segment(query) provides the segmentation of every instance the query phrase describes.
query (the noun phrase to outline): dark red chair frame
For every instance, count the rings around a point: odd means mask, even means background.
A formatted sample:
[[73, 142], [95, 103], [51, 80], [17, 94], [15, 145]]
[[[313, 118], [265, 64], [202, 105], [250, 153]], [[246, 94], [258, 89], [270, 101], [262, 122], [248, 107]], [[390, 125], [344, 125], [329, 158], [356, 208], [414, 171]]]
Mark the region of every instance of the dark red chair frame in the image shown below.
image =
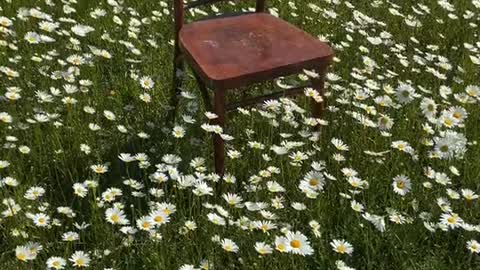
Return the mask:
[[[285, 96], [297, 95], [303, 93], [306, 86], [289, 89], [271, 94], [247, 99], [226, 105], [226, 91], [233, 87], [220, 86], [213, 86], [210, 82], [208, 85], [213, 88], [214, 92], [213, 107], [211, 103], [205, 78], [192, 69], [202, 95], [207, 110], [211, 110], [219, 116], [211, 122], [224, 127], [227, 111], [233, 110], [239, 107], [251, 105], [262, 102], [269, 99], [273, 99]], [[228, 0], [197, 0], [185, 5], [183, 0], [174, 0], [175, 41], [174, 56], [173, 85], [172, 95], [170, 103], [173, 108], [170, 114], [169, 121], [174, 121], [175, 115], [175, 108], [177, 107], [178, 97], [182, 82], [181, 76], [184, 72], [184, 60], [188, 61], [190, 66], [194, 65], [193, 59], [189, 59], [189, 55], [184, 53], [179, 38], [180, 31], [184, 25], [185, 10], [195, 8], [204, 5], [220, 2], [225, 2]], [[316, 63], [314, 70], [320, 75], [316, 78], [311, 78], [311, 87], [317, 90], [324, 97], [324, 78], [327, 69], [333, 58], [333, 54], [329, 57]], [[216, 173], [223, 177], [224, 173], [225, 157], [224, 141], [219, 135], [215, 134], [213, 138], [215, 166]], [[312, 100], [312, 111], [313, 117], [320, 118], [325, 108], [325, 101], [318, 103]], [[256, 0], [256, 13], [261, 13], [265, 12], [265, 0]], [[239, 81], [234, 87], [251, 85], [251, 81]], [[297, 73], [286, 69], [282, 73], [289, 75]], [[255, 81], [265, 81], [263, 77]], [[270, 81], [277, 77], [271, 77]], [[313, 67], [310, 64], [309, 68]]]

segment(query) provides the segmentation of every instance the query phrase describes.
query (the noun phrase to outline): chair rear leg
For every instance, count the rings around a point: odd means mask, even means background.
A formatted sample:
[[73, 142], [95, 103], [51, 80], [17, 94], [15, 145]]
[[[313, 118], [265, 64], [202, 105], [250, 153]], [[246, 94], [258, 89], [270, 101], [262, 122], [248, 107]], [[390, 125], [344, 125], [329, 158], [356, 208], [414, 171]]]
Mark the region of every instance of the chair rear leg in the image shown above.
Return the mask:
[[173, 125], [175, 121], [176, 110], [177, 108], [180, 92], [180, 90], [182, 83], [184, 68], [184, 64], [181, 58], [181, 55], [175, 52], [174, 61], [173, 78], [171, 98], [170, 99], [169, 106], [170, 104], [170, 110], [167, 116], [167, 125]]
[[[225, 170], [225, 148], [224, 141], [219, 134], [214, 134], [213, 138], [214, 150], [215, 171], [219, 176], [223, 177]], [[223, 129], [225, 126], [225, 120], [226, 116], [225, 105], [225, 89], [218, 89], [220, 90], [215, 90], [214, 95], [214, 111], [218, 116], [218, 118], [214, 119], [213, 123], [222, 127]]]

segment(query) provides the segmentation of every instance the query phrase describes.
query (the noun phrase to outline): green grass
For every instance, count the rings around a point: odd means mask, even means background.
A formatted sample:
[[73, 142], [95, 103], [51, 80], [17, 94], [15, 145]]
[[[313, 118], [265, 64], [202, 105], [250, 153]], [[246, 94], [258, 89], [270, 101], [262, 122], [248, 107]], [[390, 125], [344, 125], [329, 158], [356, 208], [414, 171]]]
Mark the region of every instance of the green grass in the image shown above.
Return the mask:
[[[479, 255], [467, 250], [467, 241], [477, 239], [480, 217], [478, 199], [466, 200], [461, 193], [462, 188], [479, 192], [480, 167], [479, 89], [479, 67], [469, 56], [480, 58], [479, 28], [468, 24], [480, 22], [480, 5], [473, 1], [451, 1], [455, 9], [449, 12], [436, 1], [423, 1], [428, 13], [414, 1], [352, 1], [353, 9], [344, 1], [315, 1], [318, 10], [307, 1], [266, 0], [271, 12], [315, 36], [323, 36], [335, 50], [336, 60], [331, 68], [327, 88], [327, 110], [322, 118], [328, 123], [316, 135], [306, 123], [310, 101], [306, 96], [291, 100], [306, 112], [292, 112], [293, 105], [285, 101], [275, 111], [263, 106], [247, 108], [249, 114], [230, 112], [225, 133], [235, 138], [227, 143], [227, 149], [241, 151], [241, 158], [227, 160], [227, 173], [236, 177], [235, 184], [205, 180], [213, 195], [196, 196], [193, 187], [182, 188], [176, 179], [162, 183], [152, 181], [151, 175], [165, 166], [164, 155], [175, 154], [182, 160], [175, 166], [181, 176], [193, 175], [199, 180], [213, 172], [211, 135], [200, 127], [209, 122], [191, 71], [186, 72], [183, 88], [196, 98], [181, 98], [175, 124], [185, 128], [185, 137], [175, 138], [165, 120], [171, 91], [173, 46], [173, 23], [171, 2], [124, 0], [115, 9], [105, 1], [80, 1], [68, 5], [77, 11], [67, 14], [63, 3], [50, 6], [44, 1], [5, 1], [0, 6], [0, 15], [11, 19], [10, 34], [0, 30], [0, 64], [18, 72], [20, 76], [12, 78], [0, 72], [0, 110], [13, 118], [11, 124], [0, 119], [0, 161], [8, 161], [10, 165], [0, 170], [0, 211], [7, 213], [11, 206], [9, 199], [21, 208], [14, 216], [0, 215], [0, 269], [44, 269], [50, 256], [59, 256], [67, 260], [66, 270], [76, 268], [68, 260], [75, 251], [85, 251], [91, 258], [89, 269], [178, 269], [185, 264], [199, 265], [205, 259], [215, 269], [335, 269], [338, 259], [355, 269], [479, 269]], [[142, 230], [129, 237], [105, 219], [105, 210], [115, 206], [101, 194], [114, 186], [124, 193], [113, 202], [121, 204], [131, 225], [150, 212], [150, 203], [167, 202], [177, 206], [169, 222], [153, 229], [162, 236], [157, 238]], [[278, 227], [267, 232], [234, 224], [241, 218], [253, 221], [268, 220], [258, 212], [229, 206], [221, 196], [226, 193], [237, 193], [244, 201], [269, 203], [267, 210], [277, 216], [270, 221]], [[465, 153], [448, 159], [431, 156], [437, 138], [449, 129], [467, 137]], [[305, 256], [275, 251], [275, 237], [283, 236], [285, 231], [299, 231], [307, 237], [315, 253]], [[315, 199], [307, 198], [298, 184], [311, 169], [312, 162], [325, 162], [325, 188]], [[39, 18], [27, 17], [23, 20], [17, 16], [23, 9], [35, 7], [50, 15], [60, 28], [50, 34], [38, 28]], [[448, 212], [437, 203], [440, 198], [451, 203], [451, 211], [463, 218], [464, 226], [442, 230], [438, 225], [442, 214]], [[469, 114], [462, 125], [447, 127], [441, 122], [442, 112], [460, 106]], [[34, 259], [22, 263], [16, 258], [15, 249], [29, 242], [40, 243], [43, 248]], [[362, 204], [365, 212], [384, 217], [385, 229], [382, 233], [350, 206], [352, 199]], [[229, 93], [229, 101], [279, 88], [272, 82]], [[383, 89], [396, 91], [403, 82], [415, 88], [416, 97], [408, 104], [401, 104], [395, 94]], [[411, 191], [402, 196], [394, 192], [392, 182], [397, 175], [406, 175], [411, 181]], [[205, 204], [218, 205], [228, 211], [227, 226], [215, 225], [206, 218], [209, 213], [223, 214]], [[342, 172], [345, 167], [356, 170], [360, 179], [369, 182], [366, 188], [353, 187]], [[330, 244], [333, 239], [344, 239], [354, 247], [352, 255], [335, 253]], [[421, 103], [424, 98], [432, 98], [439, 108], [430, 121], [422, 114]], [[53, 43], [29, 44], [24, 38], [26, 32], [35, 32], [55, 38]], [[88, 180], [98, 181], [98, 187], [90, 188], [84, 198], [74, 195], [73, 185]], [[240, 247], [238, 253], [228, 253], [214, 240], [214, 236], [231, 239]], [[148, 154], [148, 164], [135, 161], [127, 164], [118, 158], [120, 153]], [[450, 176], [451, 184], [443, 185], [424, 174], [427, 167]], [[287, 155], [278, 155], [269, 149], [286, 141], [304, 143], [289, 150]], [[50, 217], [49, 227], [37, 227], [29, 216], [43, 212]], [[77, 23], [92, 26], [95, 30], [82, 38], [69, 29]], [[49, 102], [40, 102], [35, 91], [50, 92], [52, 87], [62, 91]], [[35, 201], [23, 197], [30, 187], [43, 187], [46, 193]], [[392, 148], [392, 141], [407, 141], [415, 150], [412, 155]], [[395, 124], [384, 133], [376, 125], [381, 114], [389, 116]], [[272, 244], [273, 254], [261, 255], [254, 248], [256, 241]], [[458, 98], [471, 84], [479, 93], [467, 103]], [[246, 2], [235, 5], [228, 3], [216, 6], [223, 11], [237, 11], [248, 6]], [[87, 62], [73, 69], [67, 58], [72, 55], [83, 55]], [[149, 76], [156, 83], [152, 90], [143, 90], [138, 79]], [[289, 155], [298, 151], [309, 155], [301, 164], [293, 164]], [[109, 59], [92, 55], [91, 46], [106, 50], [113, 56]], [[286, 190], [275, 194], [267, 189], [267, 181], [275, 181]], [[20, 87], [21, 99], [9, 100], [8, 87]], [[337, 150], [331, 142], [332, 138], [339, 138], [349, 147], [348, 151]], [[407, 221], [400, 225], [389, 220], [393, 208]], [[62, 235], [69, 231], [77, 232], [80, 239], [72, 242], [62, 241]], [[108, 173], [96, 174], [89, 167], [98, 164], [108, 164]], [[61, 78], [51, 78], [55, 71], [66, 72], [70, 67], [77, 75]], [[282, 84], [299, 85], [303, 81], [296, 76], [281, 79]], [[374, 98], [389, 96], [394, 106], [381, 106]], [[182, 234], [185, 221], [195, 221], [197, 229]], [[96, 8], [105, 9], [106, 15], [95, 20], [89, 14]], [[204, 166], [195, 169], [189, 163], [196, 157], [205, 158]], [[69, 207], [76, 216], [70, 217], [59, 213], [56, 207]], [[283, 198], [283, 208], [276, 209], [270, 204], [276, 196]], [[64, 89], [65, 84], [77, 85], [80, 91], [69, 95]], [[408, 15], [422, 23], [419, 27], [408, 26], [405, 19]], [[136, 190], [123, 184], [129, 178], [143, 185]], [[32, 119], [40, 113], [49, 114], [48, 121], [41, 123]], [[259, 177], [270, 167], [276, 167], [281, 173]], [[143, 21], [136, 29], [128, 29], [131, 18]], [[264, 143], [265, 149], [252, 149], [248, 144], [253, 141]], [[367, 38], [383, 36], [381, 45], [372, 45]], [[318, 237], [309, 225], [313, 219], [320, 224]], [[453, 93], [442, 98], [439, 88], [446, 85]], [[67, 96], [77, 99], [77, 104], [66, 105], [61, 100]], [[113, 112], [117, 118], [112, 122], [104, 117], [104, 110]], [[165, 193], [157, 198], [148, 192], [153, 187]], [[138, 97], [147, 92], [153, 100], [147, 104]], [[307, 209], [299, 211], [292, 207], [293, 202], [303, 203]], [[426, 229], [424, 220], [439, 227], [433, 232]], [[367, 67], [364, 55], [376, 62], [375, 68]], [[188, 125], [181, 116], [190, 115], [196, 122]], [[442, 58], [452, 68], [444, 69], [437, 64]], [[449, 195], [447, 188], [460, 193], [460, 199]], [[89, 80], [92, 84], [81, 89], [80, 80]], [[102, 128], [95, 132], [88, 126], [93, 122]], [[89, 145], [90, 153], [81, 152], [81, 144]], [[20, 146], [28, 146], [31, 152], [22, 155]], [[85, 105], [95, 108], [93, 115], [84, 111]], [[73, 224], [90, 223], [82, 231]], [[124, 22], [121, 26], [113, 21], [115, 15]], [[432, 68], [445, 76], [440, 78], [432, 74]], [[383, 152], [376, 157], [364, 151]], [[365, 99], [357, 98], [370, 87]], [[127, 128], [125, 134], [119, 131], [118, 124]], [[215, 14], [210, 8], [202, 8], [209, 15]], [[41, 62], [32, 61], [33, 56], [44, 58]], [[188, 21], [206, 16], [198, 13]], [[12, 185], [9, 177], [16, 179], [19, 185]], [[140, 138], [139, 133], [146, 133], [149, 138]], [[430, 125], [432, 133], [426, 131], [425, 124]], [[126, 47], [130, 43], [139, 53]], [[392, 14], [396, 9], [403, 17]], [[80, 41], [75, 46], [71, 38]], [[452, 166], [459, 170], [455, 176]]]

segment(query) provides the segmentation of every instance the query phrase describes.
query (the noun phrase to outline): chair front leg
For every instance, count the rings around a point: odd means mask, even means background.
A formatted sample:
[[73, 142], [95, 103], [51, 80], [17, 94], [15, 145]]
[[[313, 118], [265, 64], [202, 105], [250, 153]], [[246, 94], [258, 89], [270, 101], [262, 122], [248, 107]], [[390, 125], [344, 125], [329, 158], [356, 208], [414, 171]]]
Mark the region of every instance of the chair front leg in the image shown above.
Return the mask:
[[[218, 175], [222, 177], [225, 171], [225, 148], [224, 141], [219, 134], [214, 134], [213, 138], [214, 150], [214, 154], [215, 170]], [[218, 118], [214, 119], [213, 123], [220, 126], [224, 129], [225, 127], [226, 114], [225, 105], [226, 100], [225, 99], [225, 89], [218, 89], [214, 91], [214, 111]]]

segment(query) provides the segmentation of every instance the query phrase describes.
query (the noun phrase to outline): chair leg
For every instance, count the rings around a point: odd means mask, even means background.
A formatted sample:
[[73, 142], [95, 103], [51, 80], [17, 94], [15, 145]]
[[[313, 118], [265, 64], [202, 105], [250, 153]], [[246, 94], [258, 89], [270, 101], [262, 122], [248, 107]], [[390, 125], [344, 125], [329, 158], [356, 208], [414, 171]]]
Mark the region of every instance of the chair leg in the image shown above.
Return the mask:
[[311, 101], [312, 112], [312, 116], [315, 118], [321, 118], [325, 109], [326, 105], [326, 102], [324, 94], [324, 93], [325, 72], [322, 72], [318, 74], [321, 75], [317, 78], [313, 78], [311, 79], [312, 87], [319, 92], [323, 100], [322, 102], [316, 102], [313, 98]]
[[170, 111], [168, 115], [167, 116], [167, 125], [173, 125], [175, 121], [176, 110], [178, 103], [180, 91], [179, 91], [181, 87], [182, 83], [182, 74], [184, 71], [184, 64], [179, 53], [176, 52], [174, 58], [173, 80], [172, 87], [172, 91], [170, 101], [169, 103], [170, 107]]
[[[224, 169], [225, 163], [225, 147], [224, 142], [220, 135], [214, 134], [213, 138], [214, 150], [215, 171], [219, 176], [223, 176], [225, 168]], [[214, 119], [213, 123], [222, 127], [223, 129], [225, 126], [225, 120], [226, 116], [225, 105], [225, 89], [219, 89], [214, 91], [214, 111], [218, 116], [218, 118]]]

